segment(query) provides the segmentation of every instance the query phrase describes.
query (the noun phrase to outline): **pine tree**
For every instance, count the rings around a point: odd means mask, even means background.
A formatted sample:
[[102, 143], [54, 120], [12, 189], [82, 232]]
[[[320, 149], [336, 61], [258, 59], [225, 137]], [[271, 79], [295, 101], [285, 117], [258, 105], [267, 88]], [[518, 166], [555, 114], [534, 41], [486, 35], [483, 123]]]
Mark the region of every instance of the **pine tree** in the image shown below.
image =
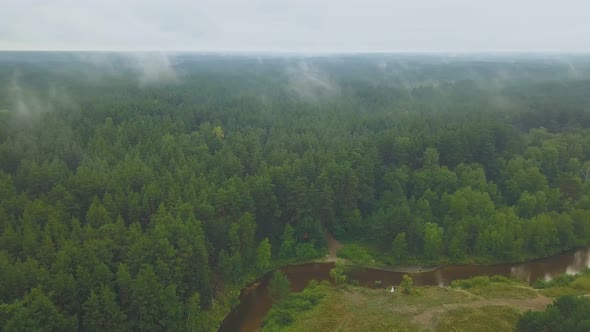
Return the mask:
[[266, 239], [265, 237], [258, 247], [257, 252], [257, 256], [256, 265], [259, 271], [261, 271], [261, 272], [266, 270], [270, 264], [271, 252], [271, 245], [267, 237]]

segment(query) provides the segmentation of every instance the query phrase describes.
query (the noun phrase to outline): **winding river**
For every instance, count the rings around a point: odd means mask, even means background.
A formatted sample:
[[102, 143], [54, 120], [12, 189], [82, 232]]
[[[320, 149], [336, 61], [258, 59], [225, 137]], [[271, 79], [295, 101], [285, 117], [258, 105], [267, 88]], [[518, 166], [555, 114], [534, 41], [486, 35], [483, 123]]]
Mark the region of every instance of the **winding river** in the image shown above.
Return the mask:
[[[499, 275], [516, 278], [531, 283], [540, 279], [548, 280], [557, 275], [566, 273], [571, 274], [579, 273], [590, 266], [590, 247], [571, 251], [550, 257], [519, 263], [515, 263], [491, 265], [450, 265], [422, 272], [408, 273], [412, 278], [416, 286], [436, 285], [441, 286], [448, 286], [454, 280], [486, 275], [488, 276]], [[222, 332], [244, 331], [242, 332], [258, 331], [266, 314], [270, 309], [272, 305], [267, 286], [270, 278], [270, 272], [268, 274], [243, 289], [240, 296], [240, 303], [223, 321], [218, 331]], [[297, 292], [303, 290], [310, 280], [314, 279], [319, 281], [330, 280], [329, 271], [335, 265], [332, 263], [311, 263], [307, 264], [292, 265], [281, 268], [291, 282], [291, 291]], [[353, 277], [361, 286], [374, 287], [375, 281], [381, 281], [384, 286], [398, 285], [405, 273], [373, 268], [365, 268], [355, 273]]]

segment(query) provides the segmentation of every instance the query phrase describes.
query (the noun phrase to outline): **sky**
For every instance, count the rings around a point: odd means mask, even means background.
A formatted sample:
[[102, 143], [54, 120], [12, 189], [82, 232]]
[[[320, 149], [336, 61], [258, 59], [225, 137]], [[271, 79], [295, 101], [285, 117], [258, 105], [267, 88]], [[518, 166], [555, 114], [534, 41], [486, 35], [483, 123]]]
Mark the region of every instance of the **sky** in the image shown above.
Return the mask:
[[172, 51], [221, 52], [301, 52], [305, 53], [392, 52], [548, 52], [567, 53], [590, 52], [590, 1], [584, 0], [308, 0], [169, 0], [165, 1], [147, 0], [0, 0], [0, 50], [76, 50], [99, 51]]

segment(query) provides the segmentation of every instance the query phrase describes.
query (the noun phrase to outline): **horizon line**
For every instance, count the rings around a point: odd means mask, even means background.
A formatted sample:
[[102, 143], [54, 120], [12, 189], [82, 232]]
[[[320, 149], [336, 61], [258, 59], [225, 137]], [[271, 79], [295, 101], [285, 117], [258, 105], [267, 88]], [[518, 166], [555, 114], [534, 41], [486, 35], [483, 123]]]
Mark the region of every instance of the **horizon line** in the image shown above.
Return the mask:
[[316, 50], [312, 51], [290, 50], [250, 50], [228, 49], [181, 50], [183, 49], [173, 50], [139, 49], [138, 50], [128, 49], [0, 49], [0, 53], [25, 52], [36, 53], [34, 52], [45, 53], [149, 53], [172, 54], [228, 55], [448, 55], [452, 56], [471, 55], [590, 55], [590, 51], [566, 51], [544, 50], [494, 50], [472, 51], [454, 51], [450, 50], [430, 51], [400, 50], [377, 50], [371, 51], [363, 50], [359, 51], [349, 50]]

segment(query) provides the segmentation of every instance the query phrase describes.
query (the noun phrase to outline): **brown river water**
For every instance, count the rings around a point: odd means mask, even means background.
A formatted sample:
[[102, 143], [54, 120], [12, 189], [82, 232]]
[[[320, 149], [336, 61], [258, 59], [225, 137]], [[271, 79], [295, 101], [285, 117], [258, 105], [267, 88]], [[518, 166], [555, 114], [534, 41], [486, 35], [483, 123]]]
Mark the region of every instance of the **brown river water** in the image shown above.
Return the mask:
[[[453, 280], [471, 278], [477, 276], [487, 276], [498, 275], [515, 278], [531, 283], [541, 279], [548, 280], [557, 275], [566, 273], [571, 274], [579, 273], [590, 266], [590, 248], [584, 248], [549, 257], [520, 263], [514, 263], [491, 265], [450, 265], [422, 272], [412, 273], [404, 273], [372, 268], [365, 268], [353, 274], [353, 278], [362, 286], [373, 288], [376, 281], [381, 281], [383, 286], [399, 285], [404, 274], [410, 274], [416, 286], [448, 286]], [[270, 273], [245, 287], [241, 292], [239, 305], [223, 320], [218, 332], [233, 332], [237, 331], [248, 332], [260, 330], [264, 317], [273, 304], [268, 292], [268, 281], [270, 277]], [[332, 263], [310, 263], [286, 266], [280, 269], [287, 276], [291, 283], [291, 291], [296, 292], [302, 291], [310, 281], [314, 279], [319, 281], [330, 280], [329, 271], [335, 265]]]

